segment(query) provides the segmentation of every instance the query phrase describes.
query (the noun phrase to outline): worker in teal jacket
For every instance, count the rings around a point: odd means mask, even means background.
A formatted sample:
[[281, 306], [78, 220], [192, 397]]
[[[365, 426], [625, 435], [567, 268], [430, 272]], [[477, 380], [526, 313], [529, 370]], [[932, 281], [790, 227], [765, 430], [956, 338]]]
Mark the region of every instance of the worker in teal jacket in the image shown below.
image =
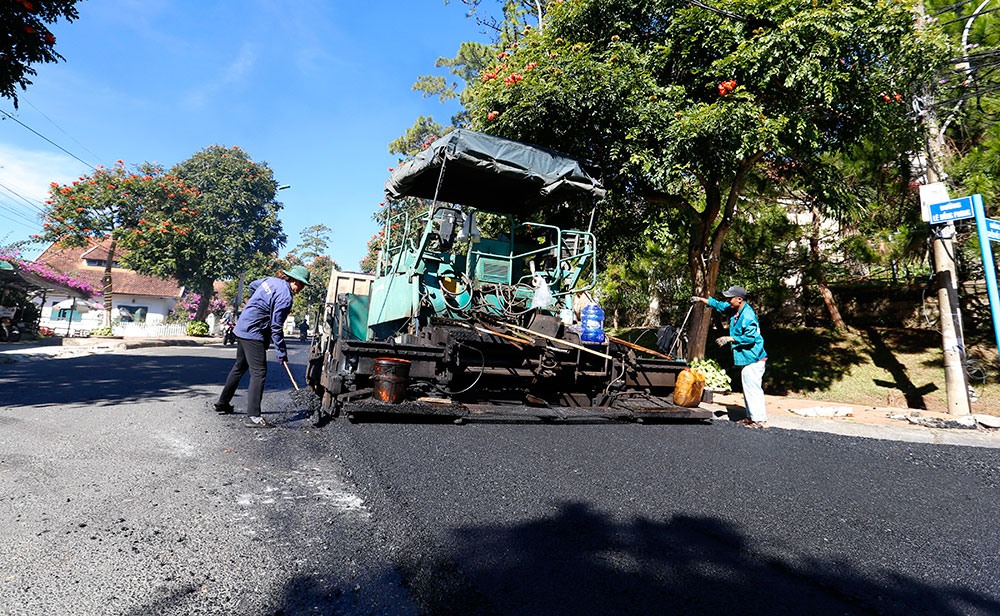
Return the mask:
[[720, 346], [729, 344], [733, 352], [734, 365], [741, 367], [741, 376], [745, 405], [748, 417], [740, 422], [755, 428], [767, 428], [766, 406], [762, 387], [762, 383], [767, 357], [758, 319], [752, 307], [746, 302], [747, 292], [743, 287], [733, 286], [722, 293], [729, 301], [723, 302], [712, 298], [692, 297], [692, 301], [704, 303], [719, 312], [730, 314], [729, 336], [719, 337], [716, 341]]

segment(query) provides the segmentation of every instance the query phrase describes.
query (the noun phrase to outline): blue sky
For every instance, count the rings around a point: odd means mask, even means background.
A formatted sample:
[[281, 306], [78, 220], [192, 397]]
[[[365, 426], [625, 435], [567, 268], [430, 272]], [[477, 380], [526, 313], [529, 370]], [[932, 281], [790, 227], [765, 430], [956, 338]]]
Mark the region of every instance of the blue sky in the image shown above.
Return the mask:
[[[383, 199], [383, 185], [397, 159], [386, 147], [421, 115], [432, 115], [443, 125], [457, 110], [456, 103], [444, 104], [410, 89], [418, 75], [432, 73], [438, 56], [454, 56], [462, 40], [488, 41], [457, 0], [385, 0], [370, 3], [309, 0], [88, 0], [78, 3], [79, 20], [52, 26], [64, 63], [37, 65], [32, 85], [20, 95], [20, 109], [15, 112], [11, 101], [0, 100], [0, 107], [87, 163], [111, 165], [120, 158], [128, 167], [147, 160], [170, 166], [211, 144], [237, 145], [273, 168], [277, 182], [291, 187], [278, 192], [288, 249], [295, 246], [302, 228], [322, 222], [333, 229], [330, 254], [345, 269], [356, 270], [368, 239], [377, 229], [370, 215]], [[66, 182], [92, 169], [8, 118], [0, 122], [0, 183], [41, 207], [50, 181]], [[30, 205], [0, 187], [0, 245], [26, 238], [42, 229]]]

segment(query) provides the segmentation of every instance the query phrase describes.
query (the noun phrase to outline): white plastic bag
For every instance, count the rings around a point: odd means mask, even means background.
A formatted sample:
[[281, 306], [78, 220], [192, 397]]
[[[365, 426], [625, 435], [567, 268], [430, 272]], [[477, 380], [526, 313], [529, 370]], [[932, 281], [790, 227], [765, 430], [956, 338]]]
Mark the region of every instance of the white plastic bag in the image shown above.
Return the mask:
[[554, 299], [548, 285], [541, 275], [534, 275], [533, 280], [534, 293], [531, 304], [533, 308], [546, 308], [554, 305]]

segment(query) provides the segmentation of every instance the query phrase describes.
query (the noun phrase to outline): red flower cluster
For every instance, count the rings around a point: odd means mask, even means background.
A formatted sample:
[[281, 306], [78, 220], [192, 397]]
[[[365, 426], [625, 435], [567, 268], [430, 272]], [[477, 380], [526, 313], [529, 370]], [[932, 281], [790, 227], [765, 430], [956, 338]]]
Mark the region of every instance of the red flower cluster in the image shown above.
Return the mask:
[[490, 111], [487, 115], [487, 119], [490, 121], [494, 120], [498, 115], [498, 111]]
[[736, 80], [728, 80], [719, 84], [718, 86], [719, 96], [726, 96], [735, 89], [736, 85]]
[[523, 75], [519, 73], [513, 73], [504, 79], [505, 86], [511, 86], [524, 79]]
[[891, 96], [884, 92], [880, 95], [885, 103], [890, 103], [894, 101], [897, 103], [902, 103], [902, 95], [898, 93], [895, 93]]

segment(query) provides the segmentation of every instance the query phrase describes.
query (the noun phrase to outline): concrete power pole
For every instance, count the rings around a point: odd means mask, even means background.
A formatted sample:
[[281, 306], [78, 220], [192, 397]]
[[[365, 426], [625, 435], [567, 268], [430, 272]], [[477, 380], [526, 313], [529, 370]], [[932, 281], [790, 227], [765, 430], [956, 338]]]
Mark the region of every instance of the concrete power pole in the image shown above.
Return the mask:
[[[954, 245], [955, 227], [953, 222], [937, 225], [933, 244], [933, 250], [939, 305], [948, 414], [967, 415], [971, 413], [967, 377], [965, 368], [966, 358], [959, 301], [957, 276], [954, 258]], [[928, 185], [940, 181], [938, 170], [944, 161], [946, 150], [943, 133], [934, 108], [933, 91], [928, 87], [924, 97], [923, 106], [927, 136], [926, 159], [926, 177]], [[922, 1], [919, 6], [922, 19], [925, 15]]]
[[[952, 222], [938, 226], [933, 242], [933, 249], [940, 316], [948, 414], [967, 415], [971, 413], [967, 377], [965, 368], [966, 360], [964, 341], [961, 336], [962, 329], [957, 280], [954, 258], [954, 243], [955, 227]], [[936, 174], [928, 165], [928, 182], [937, 181]]]

